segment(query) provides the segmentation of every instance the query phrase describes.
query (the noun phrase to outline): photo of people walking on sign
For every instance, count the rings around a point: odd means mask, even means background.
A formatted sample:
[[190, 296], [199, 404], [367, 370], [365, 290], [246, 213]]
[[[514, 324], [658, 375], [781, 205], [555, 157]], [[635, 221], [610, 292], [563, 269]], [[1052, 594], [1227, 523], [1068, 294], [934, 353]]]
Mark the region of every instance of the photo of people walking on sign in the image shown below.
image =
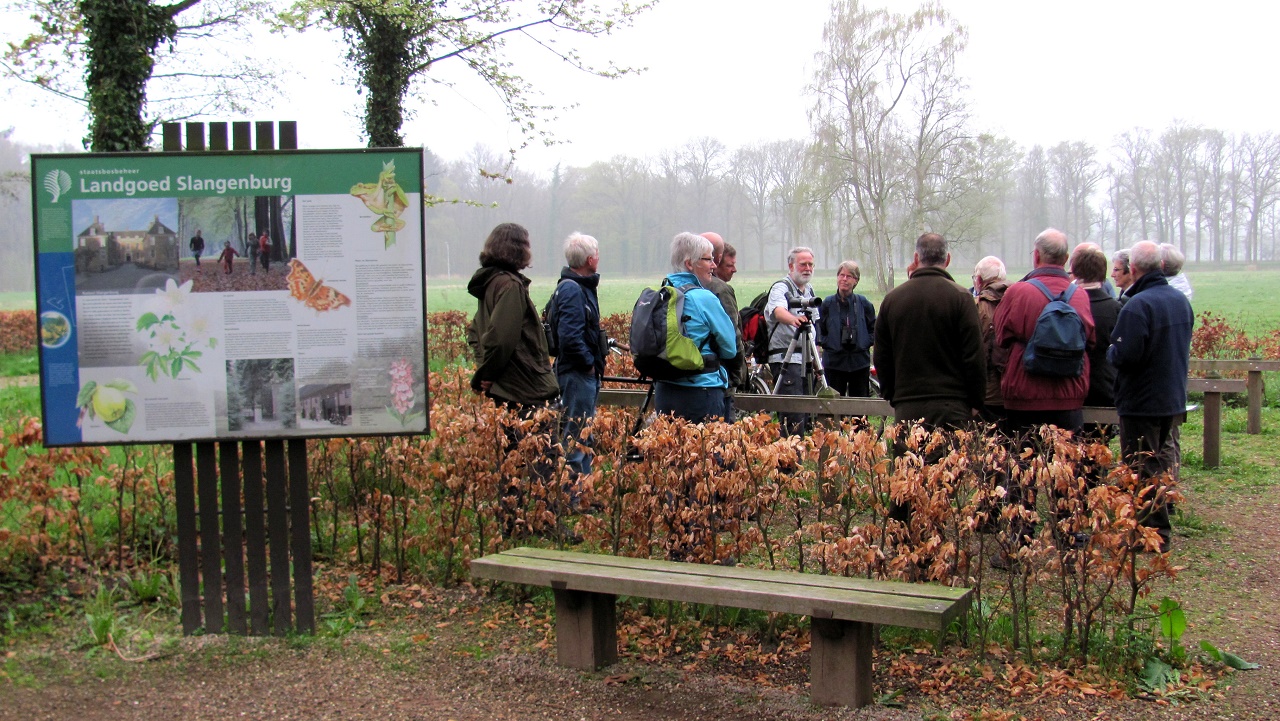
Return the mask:
[[288, 289], [289, 263], [297, 254], [295, 195], [283, 196], [238, 196], [184, 197], [178, 199], [178, 236], [181, 240], [180, 282], [192, 281], [192, 292], [237, 292]]

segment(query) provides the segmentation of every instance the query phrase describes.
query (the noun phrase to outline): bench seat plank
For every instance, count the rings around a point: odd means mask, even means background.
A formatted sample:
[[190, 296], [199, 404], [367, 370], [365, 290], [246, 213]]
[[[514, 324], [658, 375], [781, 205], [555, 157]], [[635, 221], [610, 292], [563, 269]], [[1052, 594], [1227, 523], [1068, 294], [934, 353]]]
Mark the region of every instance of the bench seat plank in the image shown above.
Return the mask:
[[909, 597], [926, 598], [950, 602], [967, 602], [972, 590], [925, 583], [909, 583], [830, 575], [730, 566], [677, 562], [601, 554], [553, 550], [529, 547], [506, 550], [503, 555], [554, 560], [563, 560], [609, 567], [655, 570], [699, 576], [748, 580], [777, 581], [781, 578], [794, 585], [822, 587]]
[[473, 576], [495, 580], [587, 592], [709, 604], [843, 620], [943, 631], [954, 616], [966, 607], [968, 597], [943, 599], [849, 589], [813, 583], [820, 579], [842, 582], [857, 580], [786, 572], [757, 572], [771, 575], [764, 578], [740, 578], [672, 571], [669, 566], [695, 566], [651, 560], [655, 567], [631, 568], [503, 553], [471, 561]]

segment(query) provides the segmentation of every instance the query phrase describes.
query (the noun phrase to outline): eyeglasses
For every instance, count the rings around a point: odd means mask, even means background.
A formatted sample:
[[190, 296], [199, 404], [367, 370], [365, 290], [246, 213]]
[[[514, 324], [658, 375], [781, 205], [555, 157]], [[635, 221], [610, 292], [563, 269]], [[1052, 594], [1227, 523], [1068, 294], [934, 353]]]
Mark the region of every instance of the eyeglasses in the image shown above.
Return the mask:
[[702, 257], [698, 259], [703, 262], [714, 264], [714, 258], [710, 257]]

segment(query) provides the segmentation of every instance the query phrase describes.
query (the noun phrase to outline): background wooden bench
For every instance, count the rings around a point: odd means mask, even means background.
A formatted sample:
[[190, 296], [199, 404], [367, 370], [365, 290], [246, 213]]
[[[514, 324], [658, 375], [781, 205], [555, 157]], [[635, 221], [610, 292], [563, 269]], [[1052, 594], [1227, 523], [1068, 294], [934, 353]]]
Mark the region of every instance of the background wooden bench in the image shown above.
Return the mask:
[[811, 618], [811, 699], [814, 704], [860, 706], [872, 703], [871, 666], [874, 623], [945, 632], [951, 621], [968, 608], [970, 589], [767, 570], [718, 566], [519, 547], [471, 561], [472, 577], [552, 588], [555, 596], [558, 663], [566, 666], [593, 670], [617, 661], [616, 597], [620, 595], [805, 615]]

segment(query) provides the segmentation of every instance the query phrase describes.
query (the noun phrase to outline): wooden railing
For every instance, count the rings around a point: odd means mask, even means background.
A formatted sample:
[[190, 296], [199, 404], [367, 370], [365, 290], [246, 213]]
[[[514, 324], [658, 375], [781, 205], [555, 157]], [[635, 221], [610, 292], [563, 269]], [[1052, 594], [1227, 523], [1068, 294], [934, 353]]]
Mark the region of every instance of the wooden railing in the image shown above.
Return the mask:
[[[749, 411], [804, 413], [832, 417], [863, 416], [885, 418], [893, 418], [893, 409], [886, 400], [871, 398], [825, 398], [814, 396], [783, 396], [748, 394], [739, 393], [734, 402], [738, 409]], [[1204, 393], [1204, 417], [1203, 456], [1205, 468], [1217, 468], [1221, 459], [1221, 411], [1223, 394], [1246, 392], [1247, 382], [1243, 380], [1189, 378], [1187, 382], [1188, 391]], [[626, 407], [640, 407], [644, 402], [646, 391], [634, 389], [607, 389], [601, 389], [598, 402], [603, 405]], [[1119, 423], [1119, 418], [1114, 407], [1084, 407], [1084, 423]]]
[[1226, 360], [1208, 359], [1194, 359], [1190, 361], [1189, 371], [1196, 374], [1203, 373], [1219, 374], [1229, 372], [1247, 372], [1247, 394], [1248, 410], [1246, 432], [1250, 434], [1261, 434], [1261, 411], [1264, 393], [1262, 373], [1280, 371], [1280, 361], [1255, 359]]

